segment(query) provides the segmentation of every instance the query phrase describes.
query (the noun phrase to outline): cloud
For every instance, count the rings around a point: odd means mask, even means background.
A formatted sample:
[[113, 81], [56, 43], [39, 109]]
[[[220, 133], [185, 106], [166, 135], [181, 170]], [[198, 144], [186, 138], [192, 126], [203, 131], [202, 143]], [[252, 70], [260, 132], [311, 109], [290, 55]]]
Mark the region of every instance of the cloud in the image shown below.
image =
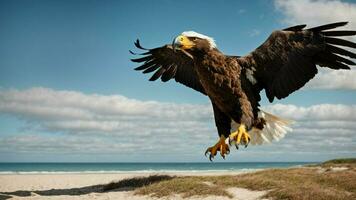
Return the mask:
[[356, 29], [356, 3], [343, 2], [338, 0], [301, 0], [297, 1], [291, 0], [275, 0], [275, 6], [278, 11], [282, 12], [285, 16], [283, 22], [290, 24], [301, 24], [306, 23], [311, 26], [317, 26], [321, 24], [330, 23], [340, 21], [349, 21], [350, 23], [347, 27], [351, 29]]
[[[302, 0], [298, 1], [290, 0], [275, 0], [274, 2], [276, 9], [284, 15], [282, 22], [288, 25], [306, 24], [310, 27], [330, 23], [342, 21], [349, 21], [349, 24], [341, 29], [356, 30], [356, 3], [337, 1], [339, 0]], [[349, 70], [341, 70], [337, 71], [331, 70], [319, 70], [319, 74], [306, 85], [306, 89], [339, 89], [356, 90], [356, 81], [354, 77], [356, 76], [356, 70], [354, 66], [350, 66], [355, 69]], [[352, 40], [356, 42], [356, 37], [349, 37], [346, 39]]]
[[[86, 94], [74, 91], [60, 91], [47, 88], [33, 88], [25, 90], [0, 90], [0, 114], [14, 116], [25, 123], [24, 128], [17, 130], [22, 133], [0, 135], [0, 153], [38, 154], [94, 154], [98, 155], [117, 154], [122, 157], [130, 155], [144, 155], [159, 159], [171, 159], [175, 157], [192, 157], [200, 159], [205, 159], [201, 156], [206, 147], [215, 143], [217, 139], [212, 110], [210, 104], [179, 104], [137, 100], [118, 95]], [[262, 159], [268, 155], [290, 154], [295, 151], [304, 152], [309, 155], [321, 154], [332, 155], [344, 155], [356, 152], [355, 146], [356, 140], [356, 105], [330, 104], [323, 104], [304, 107], [293, 105], [275, 104], [262, 107], [267, 111], [279, 116], [295, 120], [294, 131], [281, 141], [270, 145], [259, 147], [251, 147], [244, 151], [236, 152], [239, 156], [248, 154], [250, 156]]]
[[295, 120], [316, 121], [347, 121], [356, 122], [356, 105], [331, 104], [325, 104], [315, 105], [307, 107], [302, 107], [294, 105], [274, 104], [275, 105], [266, 106], [265, 109], [271, 113], [275, 113], [287, 118]]
[[110, 95], [86, 94], [74, 91], [60, 91], [47, 88], [33, 88], [25, 90], [0, 90], [0, 114], [14, 116], [26, 124], [19, 130], [23, 133], [17, 133], [12, 136], [0, 137], [0, 152], [37, 153], [74, 153], [78, 154], [89, 153], [105, 154], [110, 153], [129, 153], [138, 152], [146, 154], [185, 153], [180, 151], [186, 149], [203, 152], [205, 147], [217, 138], [210, 105], [203, 105], [164, 103], [152, 101], [143, 101], [132, 99], [119, 95]]
[[153, 132], [160, 132], [177, 126], [191, 130], [191, 127], [200, 127], [204, 121], [211, 120], [212, 109], [208, 106], [204, 105], [162, 103], [151, 101], [141, 101], [133, 99], [129, 99], [123, 96], [117, 95], [106, 96], [94, 94], [87, 95], [79, 92], [69, 91], [57, 91], [46, 88], [32, 88], [24, 91], [14, 90], [0, 91], [0, 112], [14, 115], [30, 123], [38, 124], [41, 129], [48, 131], [56, 131], [76, 134], [81, 133], [106, 133], [121, 134], [128, 131], [133, 134], [147, 135]]
[[354, 66], [353, 69], [349, 70], [318, 70], [322, 72], [316, 75], [316, 78], [312, 79], [306, 86], [307, 89], [339, 89], [356, 90], [356, 69]]

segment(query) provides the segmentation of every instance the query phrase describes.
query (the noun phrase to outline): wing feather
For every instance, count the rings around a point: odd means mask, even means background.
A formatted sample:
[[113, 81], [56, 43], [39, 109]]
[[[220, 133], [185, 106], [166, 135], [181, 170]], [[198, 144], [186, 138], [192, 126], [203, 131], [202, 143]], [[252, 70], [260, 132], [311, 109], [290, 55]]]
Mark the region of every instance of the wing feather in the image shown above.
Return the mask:
[[333, 69], [350, 69], [349, 65], [355, 65], [355, 62], [340, 56], [347, 56], [351, 58], [356, 58], [356, 54], [350, 51], [344, 49], [341, 47], [356, 48], [356, 43], [343, 39], [332, 37], [333, 36], [348, 36], [355, 35], [356, 31], [340, 30], [330, 30], [347, 24], [347, 22], [338, 22], [336, 23], [328, 24], [308, 29], [304, 29], [305, 25], [299, 25], [288, 28], [281, 31], [274, 31], [262, 45], [248, 55], [243, 57], [236, 58], [242, 67], [251, 69], [255, 69], [255, 77], [261, 89], [265, 89], [269, 101], [272, 102], [275, 97], [279, 99], [287, 97], [288, 95], [302, 87], [311, 79], [316, 75], [318, 71], [316, 65]]
[[356, 35], [356, 31], [349, 31], [345, 30], [347, 31], [329, 31], [323, 32], [322, 31], [323, 35], [328, 36], [349, 36]]
[[335, 22], [337, 23], [333, 23], [319, 26], [315, 27], [314, 27], [308, 30], [315, 32], [319, 32], [325, 30], [333, 29], [341, 26], [345, 26], [348, 22]]
[[142, 73], [148, 73], [155, 72], [149, 80], [154, 81], [160, 78], [162, 82], [166, 82], [174, 78], [178, 82], [186, 86], [194, 89], [204, 94], [206, 94], [194, 69], [194, 64], [192, 59], [185, 53], [179, 50], [174, 51], [171, 45], [167, 45], [153, 49], [149, 49], [142, 47], [138, 39], [134, 44], [138, 49], [145, 50], [146, 52], [139, 54], [130, 51], [131, 54], [136, 55], [144, 55], [144, 57], [136, 58], [130, 60], [138, 63], [144, 63], [140, 66], [134, 69], [144, 72]]
[[142, 73], [147, 74], [145, 73], [150, 73], [157, 70], [159, 67], [160, 69], [160, 65], [154, 65], [144, 70]]
[[135, 59], [131, 59], [131, 61], [135, 62], [139, 62], [137, 63], [141, 62], [148, 61], [152, 59], [154, 57], [150, 56], [148, 56], [144, 57]]
[[356, 54], [352, 52], [348, 51], [344, 49], [342, 49], [338, 47], [328, 44], [325, 45], [325, 46], [327, 50], [328, 50], [333, 53], [342, 55], [347, 56], [351, 58], [352, 58], [356, 59]]
[[137, 71], [142, 70], [143, 70], [155, 65], [155, 62], [151, 60], [151, 61], [146, 62], [142, 65], [138, 67], [134, 68], [134, 70], [139, 70]]
[[149, 80], [150, 81], [154, 81], [158, 79], [166, 70], [166, 69], [162, 67], [158, 69], [152, 76]]
[[325, 42], [332, 44], [344, 46], [354, 48], [356, 48], [356, 43], [354, 43], [350, 41], [345, 40], [337, 38], [335, 38], [325, 37]]
[[172, 78], [174, 77], [176, 71], [176, 67], [171, 65], [169, 68], [168, 66], [168, 68], [164, 74], [162, 74], [161, 79], [163, 82], [167, 82], [168, 81]]

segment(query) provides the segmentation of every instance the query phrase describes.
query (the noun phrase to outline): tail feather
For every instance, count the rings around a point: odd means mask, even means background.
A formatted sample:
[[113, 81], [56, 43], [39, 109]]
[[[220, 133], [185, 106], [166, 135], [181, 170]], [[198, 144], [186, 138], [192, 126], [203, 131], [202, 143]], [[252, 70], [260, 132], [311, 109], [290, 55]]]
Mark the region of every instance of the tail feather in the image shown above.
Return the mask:
[[[270, 143], [275, 140], [276, 141], [278, 141], [283, 138], [289, 132], [293, 130], [289, 126], [293, 123], [293, 121], [281, 118], [261, 110], [259, 113], [259, 117], [264, 118], [266, 122], [266, 124], [262, 130], [255, 128], [252, 129], [250, 133], [251, 139], [251, 144], [256, 145], [260, 145], [268, 143]], [[260, 137], [256, 136], [258, 135], [262, 136]], [[258, 139], [261, 138], [263, 139]]]
[[[292, 128], [289, 126], [294, 122], [291, 120], [289, 120], [281, 118], [261, 110], [258, 114], [258, 118], [263, 118], [266, 122], [266, 123], [263, 129], [252, 128], [249, 132], [251, 139], [250, 144], [253, 145], [259, 145], [271, 143], [273, 141], [278, 141], [283, 138], [287, 133], [292, 131]], [[239, 124], [233, 122], [232, 125], [232, 130], [236, 130], [239, 125]]]

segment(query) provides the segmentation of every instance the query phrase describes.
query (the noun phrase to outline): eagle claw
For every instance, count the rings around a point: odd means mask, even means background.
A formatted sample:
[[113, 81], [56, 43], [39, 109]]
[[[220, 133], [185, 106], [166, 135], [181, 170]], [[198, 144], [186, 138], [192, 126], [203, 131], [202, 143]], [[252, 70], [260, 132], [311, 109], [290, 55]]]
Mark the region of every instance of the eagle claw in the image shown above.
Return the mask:
[[219, 140], [214, 146], [210, 147], [206, 150], [205, 155], [206, 157], [209, 153], [209, 160], [212, 162], [218, 151], [220, 151], [220, 154], [224, 160], [226, 158], [224, 157], [230, 153], [229, 144], [228, 146], [225, 142], [225, 137], [223, 136], [221, 136]]
[[235, 146], [238, 150], [238, 145], [245, 145], [245, 149], [247, 147], [251, 140], [249, 135], [246, 130], [245, 126], [242, 123], [239, 128], [234, 132], [229, 135], [229, 143], [230, 145], [233, 141], [235, 144]]

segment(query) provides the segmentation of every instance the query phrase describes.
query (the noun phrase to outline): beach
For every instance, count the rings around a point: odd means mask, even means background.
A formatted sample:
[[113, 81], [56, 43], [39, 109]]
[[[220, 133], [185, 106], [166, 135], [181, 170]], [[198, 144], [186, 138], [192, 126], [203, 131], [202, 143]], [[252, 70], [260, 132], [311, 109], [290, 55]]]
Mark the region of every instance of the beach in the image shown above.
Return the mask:
[[[0, 175], [0, 199], [115, 199], [136, 200], [151, 199], [156, 198], [145, 195], [134, 195], [132, 190], [130, 188], [105, 192], [100, 191], [100, 185], [102, 185], [118, 181], [129, 178], [138, 177], [147, 177], [151, 175], [157, 175], [157, 173], [116, 173], [112, 174], [104, 173], [97, 174], [93, 173], [94, 174], [12, 174]], [[252, 191], [241, 188], [229, 188], [229, 192], [238, 196], [242, 199], [259, 199], [265, 192]], [[178, 173], [160, 173], [160, 175], [179, 176], [209, 176], [234, 175], [241, 174], [241, 172], [203, 172], [197, 173], [182, 172]], [[204, 197], [193, 197], [189, 199], [231, 199], [227, 197], [217, 196], [208, 196]], [[168, 199], [182, 199], [182, 197], [178, 195], [168, 197]]]
[[[75, 168], [79, 169], [76, 164], [60, 164], [56, 165], [42, 164], [31, 164], [31, 170], [37, 169], [38, 171], [3, 171], [10, 169], [30, 169], [25, 165], [9, 165], [3, 164], [0, 172], [0, 199], [57, 199], [61, 200], [74, 199], [117, 199], [134, 200], [163, 199], [226, 200], [230, 199], [245, 200], [290, 199], [296, 200], [315, 199], [334, 199], [341, 200], [356, 199], [356, 159], [341, 159], [315, 164], [310, 164], [302, 166], [289, 164], [271, 163], [259, 163], [249, 164], [233, 163], [221, 164], [221, 166], [236, 166], [234, 170], [205, 170], [216, 165], [190, 163], [180, 167], [176, 164], [135, 164], [137, 171], [124, 171], [128, 165], [120, 164], [95, 164], [97, 169], [116, 168], [121, 165], [120, 171], [113, 172], [105, 171], [90, 171], [94, 164], [81, 164], [82, 171], [69, 171]], [[171, 166], [175, 165], [181, 170], [167, 170], [167, 165]], [[47, 166], [51, 166], [52, 171], [40, 171], [46, 169], [51, 169]], [[250, 169], [241, 168], [247, 166], [255, 166]], [[150, 166], [145, 171], [141, 168]]]

